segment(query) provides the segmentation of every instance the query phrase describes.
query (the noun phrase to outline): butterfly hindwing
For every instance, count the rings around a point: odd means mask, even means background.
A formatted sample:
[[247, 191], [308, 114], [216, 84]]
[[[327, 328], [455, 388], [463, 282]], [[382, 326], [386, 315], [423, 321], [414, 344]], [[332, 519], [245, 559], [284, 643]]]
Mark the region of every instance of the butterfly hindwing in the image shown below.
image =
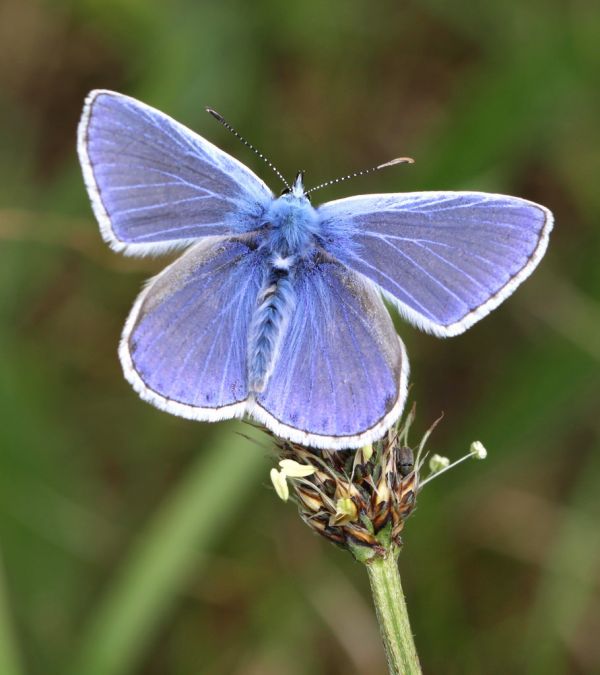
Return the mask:
[[111, 91], [95, 90], [87, 97], [78, 133], [78, 150], [86, 184], [104, 238], [114, 249], [133, 255], [155, 254], [178, 246], [187, 245], [201, 237], [227, 235], [249, 231], [256, 228], [273, 195], [264, 182], [240, 162], [166, 115], [132, 98]]
[[258, 395], [250, 413], [278, 435], [306, 445], [328, 448], [359, 447], [381, 436], [400, 414], [405, 399], [408, 370], [407, 357], [378, 291], [361, 277], [334, 261], [299, 264], [294, 282], [296, 305], [283, 338], [277, 360], [264, 392]]
[[164, 410], [187, 418], [210, 421], [243, 415], [247, 396], [247, 337], [249, 324], [262, 278], [258, 255], [250, 242], [209, 238], [193, 247], [149, 283], [136, 302], [125, 327], [120, 348], [120, 357], [126, 377], [143, 398]]
[[449, 336], [461, 333], [501, 303], [534, 269], [544, 254], [552, 224], [552, 214], [542, 206], [519, 198], [478, 192], [426, 192], [358, 196], [326, 203], [319, 207], [325, 248], [336, 258], [375, 282], [396, 305], [403, 316], [422, 329], [440, 336]]

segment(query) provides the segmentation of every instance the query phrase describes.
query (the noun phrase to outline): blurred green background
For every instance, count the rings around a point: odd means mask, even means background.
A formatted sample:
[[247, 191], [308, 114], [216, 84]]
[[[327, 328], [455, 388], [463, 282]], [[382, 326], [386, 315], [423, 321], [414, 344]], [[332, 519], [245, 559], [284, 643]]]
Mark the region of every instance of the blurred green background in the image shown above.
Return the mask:
[[84, 190], [75, 151], [75, 131], [84, 96], [91, 87], [111, 88], [136, 96], [174, 116], [247, 163], [278, 190], [270, 170], [204, 112], [206, 104], [220, 111], [288, 176], [306, 168], [308, 185], [402, 155], [415, 156], [416, 162], [320, 192], [322, 200], [363, 192], [470, 188], [515, 194], [543, 203], [554, 211], [557, 222], [548, 254], [537, 272], [508, 302], [464, 335], [444, 342], [397, 323], [410, 354], [419, 433], [444, 411], [430, 449], [456, 458], [477, 438], [491, 451], [486, 463], [471, 462], [428, 487], [406, 529], [401, 568], [420, 655], [426, 673], [600, 673], [600, 188], [600, 7], [592, 0], [516, 0], [473, 3], [462, 0], [335, 0], [193, 2], [189, 0], [1, 0], [0, 19], [0, 675], [379, 674], [386, 670], [362, 567], [302, 526], [293, 506], [280, 503], [267, 480], [273, 462], [266, 437], [254, 433], [258, 446], [237, 434], [252, 431], [238, 423], [203, 425], [171, 417], [140, 401], [123, 379], [116, 353], [121, 326], [143, 281], [166, 265], [165, 260], [126, 260], [103, 245]]

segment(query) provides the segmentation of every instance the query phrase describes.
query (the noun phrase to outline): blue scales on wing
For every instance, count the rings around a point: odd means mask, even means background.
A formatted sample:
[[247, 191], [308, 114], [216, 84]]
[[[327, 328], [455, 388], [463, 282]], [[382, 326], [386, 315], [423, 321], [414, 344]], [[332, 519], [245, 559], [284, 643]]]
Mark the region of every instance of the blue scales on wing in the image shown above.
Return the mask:
[[330, 254], [377, 284], [405, 318], [425, 330], [444, 337], [461, 333], [501, 303], [533, 270], [543, 256], [552, 224], [552, 214], [540, 205], [515, 197], [475, 192], [425, 192], [357, 196], [323, 204], [318, 208], [325, 247]]
[[377, 290], [357, 274], [330, 259], [300, 262], [294, 273], [295, 306], [281, 340], [278, 355], [264, 391], [257, 393], [255, 407], [249, 412], [277, 434], [303, 444], [328, 448], [359, 447], [379, 437], [399, 415], [405, 398], [408, 364], [404, 350]]
[[247, 378], [247, 342], [250, 319], [255, 308], [263, 274], [260, 255], [251, 240], [247, 238], [229, 240], [210, 238], [203, 240], [151, 281], [138, 299], [125, 326], [120, 349], [120, 355], [126, 377], [144, 399], [169, 412], [193, 419], [212, 421], [242, 415], [248, 395]]
[[78, 136], [78, 150], [88, 191], [105, 240], [115, 249], [134, 255], [156, 254], [178, 246], [187, 245], [200, 237], [241, 233], [256, 229], [273, 196], [268, 187], [249, 169], [237, 160], [166, 115], [132, 98], [111, 91], [95, 90], [88, 96], [80, 124]]

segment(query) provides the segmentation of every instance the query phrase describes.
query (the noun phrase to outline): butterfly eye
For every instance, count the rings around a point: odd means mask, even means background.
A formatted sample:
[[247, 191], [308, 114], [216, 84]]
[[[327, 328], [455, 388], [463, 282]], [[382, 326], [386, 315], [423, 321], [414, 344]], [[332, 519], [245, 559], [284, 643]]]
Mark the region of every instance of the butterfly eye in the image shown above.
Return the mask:
[[280, 196], [287, 194], [288, 194], [292, 191], [288, 188], [285, 188], [280, 192]]

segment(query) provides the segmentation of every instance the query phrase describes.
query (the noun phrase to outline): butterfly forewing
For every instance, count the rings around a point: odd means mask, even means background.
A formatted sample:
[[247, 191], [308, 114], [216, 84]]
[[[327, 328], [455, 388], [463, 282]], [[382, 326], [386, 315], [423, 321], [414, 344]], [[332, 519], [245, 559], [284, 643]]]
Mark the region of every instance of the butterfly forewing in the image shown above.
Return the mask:
[[237, 160], [166, 115], [134, 99], [113, 92], [98, 90], [88, 96], [79, 128], [78, 149], [86, 183], [104, 238], [115, 249], [134, 255], [155, 254], [174, 247], [188, 244], [203, 236], [228, 235], [255, 230], [273, 196], [263, 181]]
[[427, 192], [358, 196], [327, 203], [319, 207], [326, 249], [338, 259], [375, 282], [395, 303], [405, 318], [425, 330], [444, 337], [461, 333], [499, 304], [534, 270], [546, 248], [553, 217], [548, 210], [534, 203], [514, 197], [474, 192]]

